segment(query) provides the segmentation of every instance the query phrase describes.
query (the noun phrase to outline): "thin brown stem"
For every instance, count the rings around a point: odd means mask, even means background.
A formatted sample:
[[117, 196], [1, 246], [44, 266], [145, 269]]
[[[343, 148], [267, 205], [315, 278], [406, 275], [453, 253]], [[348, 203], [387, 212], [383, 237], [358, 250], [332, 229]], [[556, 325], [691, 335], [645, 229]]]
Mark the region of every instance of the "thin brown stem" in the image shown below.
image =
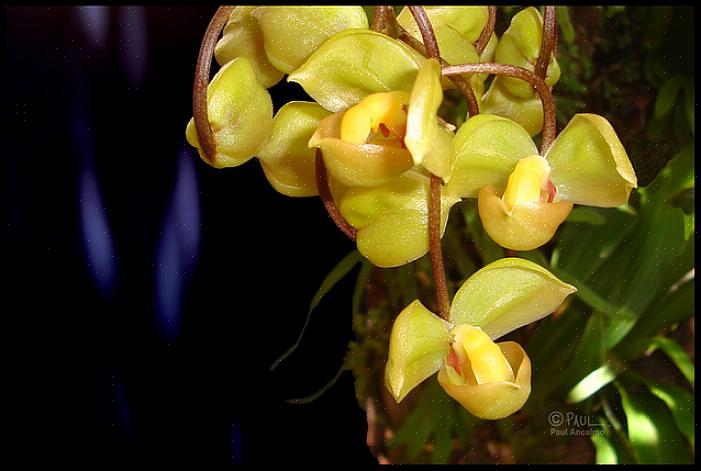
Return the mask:
[[[479, 108], [477, 100], [468, 80], [460, 76], [449, 76], [448, 78], [458, 89], [466, 100], [470, 116], [473, 116], [479, 113]], [[426, 50], [423, 44], [399, 26], [399, 33], [398, 38], [405, 43], [425, 56], [427, 56]], [[439, 61], [442, 67], [445, 67], [451, 65], [443, 59], [439, 57]]]
[[488, 43], [493, 33], [495, 27], [496, 21], [496, 17], [497, 11], [496, 6], [488, 6], [488, 20], [480, 35], [480, 36], [475, 44], [475, 48], [478, 55], [481, 55]]
[[534, 67], [534, 73], [541, 78], [545, 79], [552, 54], [556, 47], [557, 39], [557, 27], [556, 6], [544, 6], [543, 26], [541, 47], [537, 61]]
[[207, 94], [212, 58], [216, 43], [223, 28], [227, 22], [234, 6], [220, 6], [213, 16], [204, 35], [201, 45], [196, 66], [192, 98], [193, 116], [199, 142], [205, 156], [211, 164], [214, 160], [216, 153], [216, 144], [212, 128], [208, 118], [207, 101]]
[[440, 59], [440, 52], [437, 40], [430, 21], [423, 7], [411, 5], [409, 8], [419, 28], [428, 57]]
[[372, 22], [370, 27], [372, 31], [380, 32], [389, 36], [394, 37], [396, 36], [396, 18], [394, 14], [393, 6], [376, 6], [374, 10]]
[[352, 241], [356, 241], [356, 231], [345, 219], [333, 199], [328, 182], [327, 171], [323, 159], [321, 150], [317, 148], [315, 161], [316, 171], [316, 182], [320, 197], [329, 215], [340, 230]]
[[435, 289], [436, 293], [439, 312], [444, 319], [448, 320], [450, 307], [444, 263], [441, 244], [441, 194], [440, 189], [442, 182], [441, 178], [431, 174], [429, 204], [429, 243], [431, 262]]
[[536, 90], [543, 104], [543, 118], [544, 122], [542, 134], [542, 140], [540, 152], [544, 156], [556, 136], [556, 111], [554, 99], [549, 87], [546, 85], [544, 80], [528, 70], [517, 66], [495, 63], [478, 63], [476, 64], [465, 64], [449, 66], [442, 69], [442, 75], [447, 76], [465, 74], [480, 74], [484, 73], [510, 76], [527, 82]]
[[[439, 312], [444, 319], [448, 320], [450, 307], [444, 263], [441, 244], [441, 195], [440, 188], [443, 180], [435, 175], [431, 175], [428, 208], [428, 218], [429, 246], [433, 276]], [[422, 36], [425, 49], [429, 57], [442, 61], [436, 37], [425, 10], [419, 6], [408, 6], [418, 26]]]

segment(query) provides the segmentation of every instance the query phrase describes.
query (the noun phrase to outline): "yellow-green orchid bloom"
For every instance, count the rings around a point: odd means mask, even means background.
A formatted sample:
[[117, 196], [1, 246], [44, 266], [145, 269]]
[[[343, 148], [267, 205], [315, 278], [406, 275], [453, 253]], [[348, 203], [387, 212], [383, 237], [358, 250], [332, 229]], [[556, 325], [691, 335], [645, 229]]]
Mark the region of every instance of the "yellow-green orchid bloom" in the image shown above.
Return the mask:
[[385, 384], [397, 402], [401, 401], [420, 383], [437, 372], [439, 382], [446, 392], [476, 417], [492, 420], [503, 418], [519, 410], [525, 403], [530, 394], [531, 362], [522, 347], [514, 342], [493, 343], [496, 339], [522, 326], [536, 321], [556, 310], [566, 297], [576, 291], [574, 287], [559, 280], [544, 268], [532, 262], [516, 258], [505, 258], [488, 265], [471, 276], [456, 293], [447, 321], [434, 314], [416, 300], [404, 309], [395, 320], [390, 337], [389, 354], [385, 372]]
[[485, 230], [495, 242], [506, 248], [517, 250], [531, 250], [546, 243], [569, 214], [574, 203], [600, 207], [614, 207], [627, 203], [630, 191], [637, 186], [637, 178], [623, 146], [609, 122], [603, 117], [592, 114], [577, 114], [557, 137], [544, 156], [540, 156], [527, 131], [515, 122], [499, 116], [482, 114], [469, 119], [455, 135], [456, 158], [451, 179], [444, 189], [447, 195], [478, 199], [479, 214]]
[[[480, 113], [499, 115], [510, 119], [523, 126], [530, 135], [534, 136], [542, 131], [543, 125], [543, 113], [542, 102], [529, 84], [521, 80], [511, 77], [496, 76], [492, 82], [488, 91], [479, 98]], [[494, 60], [499, 63], [515, 65], [533, 71], [539, 55], [542, 42], [543, 26], [543, 20], [538, 10], [533, 7], [529, 7], [514, 15], [509, 27], [502, 36], [494, 52]], [[552, 54], [546, 72], [545, 82], [551, 88], [556, 84], [560, 77], [560, 69], [556, 58]]]

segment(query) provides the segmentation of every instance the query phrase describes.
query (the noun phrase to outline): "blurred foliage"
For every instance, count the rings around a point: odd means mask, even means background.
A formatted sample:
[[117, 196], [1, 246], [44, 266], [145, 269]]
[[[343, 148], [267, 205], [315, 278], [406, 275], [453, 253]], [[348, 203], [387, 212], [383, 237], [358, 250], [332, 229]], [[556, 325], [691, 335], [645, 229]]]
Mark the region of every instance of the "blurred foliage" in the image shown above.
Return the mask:
[[[381, 398], [390, 324], [401, 309], [418, 297], [429, 309], [436, 310], [428, 256], [398, 269], [374, 269], [365, 262], [358, 275], [353, 301], [355, 339], [350, 345], [344, 367], [352, 370], [356, 379], [356, 393], [362, 408], [369, 396], [387, 408], [376, 421], [387, 430], [389, 455], [400, 462], [504, 462], [691, 463], [694, 459], [694, 365], [693, 361], [694, 265], [694, 7], [651, 6], [558, 7], [558, 58], [563, 74], [555, 89], [559, 129], [577, 112], [597, 113], [612, 121], [638, 174], [640, 188], [632, 192], [629, 204], [616, 209], [575, 208], [551, 243], [535, 251], [514, 253], [497, 246], [482, 230], [474, 201], [466, 200], [453, 208], [442, 244], [451, 293], [477, 269], [503, 256], [520, 256], [540, 264], [579, 289], [555, 314], [506, 336], [525, 345], [533, 365], [533, 393], [522, 412], [501, 421], [483, 421], [470, 416], [444, 393], [433, 379], [415, 390], [396, 411]], [[554, 427], [548, 418], [555, 412], [586, 419], [573, 430]], [[520, 7], [499, 7], [496, 32], [500, 34]], [[465, 106], [457, 94], [445, 93], [456, 120]], [[390, 416], [404, 414], [401, 426], [396, 426]]]

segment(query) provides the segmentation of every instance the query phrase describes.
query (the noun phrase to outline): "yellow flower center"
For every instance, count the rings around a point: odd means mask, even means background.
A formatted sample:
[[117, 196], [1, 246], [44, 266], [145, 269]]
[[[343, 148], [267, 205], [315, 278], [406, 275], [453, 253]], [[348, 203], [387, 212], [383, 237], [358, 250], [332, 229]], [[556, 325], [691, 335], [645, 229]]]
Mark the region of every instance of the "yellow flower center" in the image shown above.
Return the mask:
[[550, 173], [550, 168], [546, 159], [538, 155], [533, 155], [521, 159], [517, 162], [516, 166], [508, 179], [507, 185], [502, 198], [506, 211], [510, 214], [515, 206], [524, 203], [541, 201], [541, 192], [550, 192], [551, 190], [548, 184]]
[[352, 144], [364, 144], [371, 138], [371, 134], [380, 132], [387, 138], [390, 133], [399, 139], [403, 139], [406, 132], [407, 110], [410, 94], [403, 91], [392, 91], [368, 95], [344, 113], [341, 124], [341, 139]]
[[448, 375], [452, 382], [463, 385], [465, 378], [463, 369], [468, 359], [472, 371], [478, 384], [507, 381], [512, 382], [514, 378], [514, 373], [500, 347], [491, 340], [487, 334], [478, 327], [459, 325], [452, 330], [451, 334], [454, 340], [448, 358], [449, 368], [447, 368]]

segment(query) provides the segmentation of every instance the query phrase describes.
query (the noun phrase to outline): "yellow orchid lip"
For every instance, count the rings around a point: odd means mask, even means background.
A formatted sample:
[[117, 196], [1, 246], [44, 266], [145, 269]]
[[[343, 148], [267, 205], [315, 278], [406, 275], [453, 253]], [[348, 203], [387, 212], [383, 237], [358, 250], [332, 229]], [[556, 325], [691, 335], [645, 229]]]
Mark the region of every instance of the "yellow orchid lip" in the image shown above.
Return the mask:
[[466, 376], [470, 371], [474, 376], [478, 384], [497, 382], [512, 382], [514, 378], [513, 370], [498, 345], [493, 342], [487, 334], [478, 327], [466, 325], [458, 325], [450, 332], [453, 339], [451, 347], [446, 359], [447, 373], [451, 382], [461, 385], [465, 383]]
[[407, 115], [410, 94], [403, 91], [389, 91], [391, 92], [376, 93], [368, 95], [357, 104], [348, 109], [343, 116], [340, 133], [341, 140], [358, 145], [366, 143], [371, 137], [371, 133], [380, 133], [386, 138], [392, 135], [396, 139], [403, 140], [406, 131]]
[[521, 204], [536, 203], [553, 199], [556, 188], [549, 179], [551, 169], [546, 159], [538, 155], [532, 155], [519, 160], [508, 179], [507, 185], [502, 197], [504, 208], [507, 214], [511, 215], [515, 206]]

